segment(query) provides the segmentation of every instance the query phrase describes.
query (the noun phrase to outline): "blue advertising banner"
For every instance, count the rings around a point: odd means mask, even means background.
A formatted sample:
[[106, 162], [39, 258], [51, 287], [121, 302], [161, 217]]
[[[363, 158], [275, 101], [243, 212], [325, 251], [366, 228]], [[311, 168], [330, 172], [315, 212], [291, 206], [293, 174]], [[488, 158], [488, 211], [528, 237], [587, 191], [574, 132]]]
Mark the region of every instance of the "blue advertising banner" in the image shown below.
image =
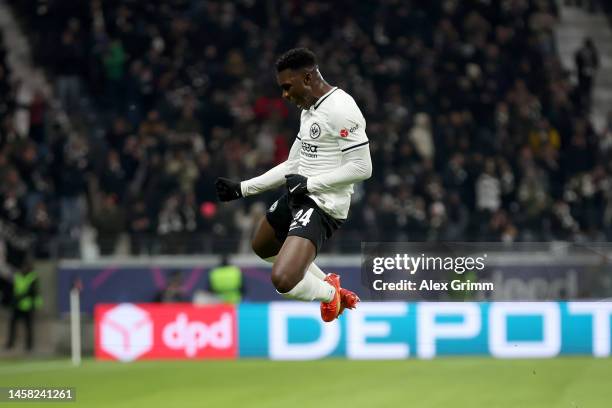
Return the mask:
[[267, 304], [241, 304], [238, 309], [239, 353], [240, 357], [260, 357], [283, 360], [303, 360], [330, 357], [345, 357], [353, 359], [395, 359], [416, 358], [429, 359], [439, 356], [462, 355], [487, 355], [499, 358], [549, 358], [561, 355], [590, 355], [604, 358], [610, 355], [612, 302], [425, 302], [417, 303], [397, 302], [361, 303], [357, 310], [349, 311], [337, 321], [329, 324], [322, 322], [319, 316], [319, 306], [312, 303], [275, 302]]

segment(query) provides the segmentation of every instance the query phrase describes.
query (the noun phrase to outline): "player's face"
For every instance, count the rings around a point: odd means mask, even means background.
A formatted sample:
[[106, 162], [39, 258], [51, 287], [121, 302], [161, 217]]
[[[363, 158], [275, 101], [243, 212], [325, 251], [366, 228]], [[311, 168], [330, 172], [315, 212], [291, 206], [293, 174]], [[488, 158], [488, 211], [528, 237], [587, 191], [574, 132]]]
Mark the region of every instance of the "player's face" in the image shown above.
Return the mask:
[[287, 69], [277, 73], [277, 81], [282, 93], [282, 97], [302, 109], [308, 109], [308, 105], [311, 76], [311, 72], [305, 72], [302, 70], [295, 70]]

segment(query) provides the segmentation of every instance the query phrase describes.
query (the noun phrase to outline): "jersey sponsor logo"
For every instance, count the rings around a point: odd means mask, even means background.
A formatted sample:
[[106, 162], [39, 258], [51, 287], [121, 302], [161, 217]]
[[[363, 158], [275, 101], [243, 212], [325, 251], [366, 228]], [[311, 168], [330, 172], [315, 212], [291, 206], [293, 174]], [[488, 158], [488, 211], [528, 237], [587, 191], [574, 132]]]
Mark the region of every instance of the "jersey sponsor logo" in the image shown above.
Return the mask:
[[321, 131], [320, 127], [317, 123], [313, 123], [310, 128], [310, 137], [313, 139], [315, 139], [319, 137], [321, 133]]
[[302, 141], [301, 146], [301, 152], [304, 156], [312, 158], [317, 158], [318, 156], [318, 146]]
[[340, 131], [340, 137], [345, 138], [349, 137], [349, 133], [355, 133], [359, 128], [359, 124], [355, 124], [355, 125], [347, 129], [348, 128], [342, 128]]
[[277, 207], [278, 203], [278, 200], [274, 202], [269, 209], [269, 212], [274, 212]]

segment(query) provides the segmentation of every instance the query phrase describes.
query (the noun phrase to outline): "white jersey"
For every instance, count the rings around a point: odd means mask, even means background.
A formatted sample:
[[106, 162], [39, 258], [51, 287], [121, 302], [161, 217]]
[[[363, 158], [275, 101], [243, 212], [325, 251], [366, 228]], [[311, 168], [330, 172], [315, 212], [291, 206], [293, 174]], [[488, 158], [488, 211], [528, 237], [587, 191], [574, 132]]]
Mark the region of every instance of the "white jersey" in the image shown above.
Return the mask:
[[[309, 178], [332, 172], [342, 165], [344, 153], [367, 147], [369, 142], [366, 133], [366, 122], [364, 117], [353, 98], [347, 93], [341, 89], [334, 87], [307, 110], [302, 110], [300, 128], [297, 138], [301, 144], [299, 151], [299, 158], [289, 157], [292, 161], [297, 159], [298, 164], [297, 173]], [[343, 219], [347, 217], [350, 204], [350, 198], [353, 191], [353, 183], [349, 182], [326, 191], [307, 194], [316, 202], [318, 206], [331, 216], [337, 219]]]

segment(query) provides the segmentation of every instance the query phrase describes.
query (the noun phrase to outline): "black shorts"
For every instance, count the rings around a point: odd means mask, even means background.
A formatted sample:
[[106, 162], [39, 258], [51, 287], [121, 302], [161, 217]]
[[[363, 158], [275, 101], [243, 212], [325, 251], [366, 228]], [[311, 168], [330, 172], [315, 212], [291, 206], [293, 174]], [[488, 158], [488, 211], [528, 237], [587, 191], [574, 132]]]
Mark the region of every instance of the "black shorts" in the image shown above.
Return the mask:
[[274, 228], [276, 237], [280, 242], [284, 242], [287, 236], [297, 236], [305, 238], [311, 241], [315, 246], [318, 253], [325, 241], [331, 237], [334, 232], [341, 226], [344, 220], [339, 220], [332, 217], [318, 207], [312, 199], [305, 195], [291, 196], [286, 193], [271, 205], [266, 214], [266, 217], [270, 225]]

